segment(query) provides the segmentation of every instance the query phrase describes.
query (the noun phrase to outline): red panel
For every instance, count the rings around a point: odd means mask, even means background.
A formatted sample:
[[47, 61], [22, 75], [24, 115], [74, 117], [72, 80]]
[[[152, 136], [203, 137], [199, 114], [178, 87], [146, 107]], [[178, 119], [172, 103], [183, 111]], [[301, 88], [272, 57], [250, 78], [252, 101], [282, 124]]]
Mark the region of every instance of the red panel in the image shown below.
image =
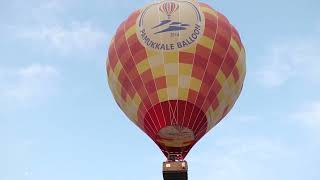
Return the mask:
[[158, 90], [163, 89], [167, 87], [166, 81], [166, 77], [162, 77], [155, 79], [155, 82]]
[[217, 98], [215, 98], [212, 102], [211, 106], [214, 112], [219, 106], [219, 102]]
[[118, 59], [115, 49], [114, 44], [111, 44], [109, 48], [108, 56], [109, 62], [107, 63], [109, 63], [111, 68], [114, 69], [118, 61]]
[[137, 69], [136, 68], [132, 68], [131, 71], [129, 68], [128, 77], [130, 77], [130, 79], [133, 79], [140, 78], [140, 75]]
[[195, 103], [195, 105], [201, 108], [202, 108], [203, 105], [206, 100], [207, 99], [205, 99], [207, 94], [203, 95], [204, 94], [198, 94], [197, 99]]
[[152, 103], [149, 98], [148, 96], [146, 97], [142, 100], [142, 102], [144, 105], [146, 109], [147, 109], [151, 108], [152, 104]]
[[209, 58], [211, 53], [211, 49], [209, 49], [200, 45], [198, 45], [197, 48], [195, 56], [194, 64], [199, 66], [203, 68], [204, 69], [205, 69]]
[[240, 76], [238, 68], [234, 68], [233, 72], [232, 73], [233, 76], [235, 80], [235, 83], [239, 81]]
[[[221, 90], [221, 86], [218, 81], [215, 81], [209, 92], [207, 96], [206, 101], [210, 104], [213, 102], [217, 95], [220, 91]], [[208, 109], [202, 109], [205, 111]]]
[[195, 91], [191, 89], [189, 89], [188, 97], [188, 101], [194, 103], [196, 101], [197, 95], [198, 93]]
[[194, 54], [185, 52], [180, 52], [179, 55], [179, 62], [182, 63], [189, 64], [193, 64]]
[[[159, 103], [159, 99], [158, 95], [156, 91], [156, 88], [154, 87], [153, 86], [151, 91], [150, 89], [150, 93], [148, 95], [153, 105]], [[155, 84], [150, 85], [152, 86]], [[148, 89], [148, 84], [147, 87]], [[151, 92], [152, 91], [154, 92]]]
[[229, 76], [234, 68], [235, 68], [236, 62], [238, 58], [238, 54], [235, 52], [233, 48], [229, 48], [229, 50], [226, 57], [221, 69], [222, 69], [222, 71], [226, 77], [230, 77]]
[[141, 76], [137, 77], [132, 81], [132, 83], [136, 90], [138, 90], [142, 88], [143, 87], [143, 83], [140, 77]]
[[127, 60], [127, 61], [124, 62], [123, 67], [123, 69], [124, 67], [127, 72], [128, 72], [135, 67], [135, 63], [134, 62], [131, 58], [130, 56]]
[[218, 43], [218, 44], [226, 49], [227, 49], [230, 43], [231, 35], [231, 28], [230, 24], [226, 23], [228, 22], [223, 21], [219, 21], [218, 33], [216, 37], [216, 43]]
[[151, 70], [150, 69], [146, 71], [141, 74], [141, 77], [144, 83], [149, 83], [147, 82], [153, 81], [153, 76]]
[[148, 81], [150, 82], [146, 83], [145, 87], [146, 87], [148, 94], [150, 94], [156, 92], [157, 89], [155, 85], [154, 81]]
[[209, 92], [211, 84], [202, 83], [199, 93], [200, 94], [203, 96], [206, 96]]
[[208, 13], [204, 13], [206, 19], [205, 22], [205, 26], [204, 35], [211, 38], [212, 39], [214, 39], [215, 33], [216, 35], [217, 25], [217, 17], [214, 16]]
[[126, 90], [130, 88], [131, 86], [131, 84], [129, 79], [127, 76], [119, 82], [121, 83], [123, 89]]
[[146, 48], [142, 46], [139, 41], [136, 35], [131, 36], [128, 40], [128, 43], [130, 48], [130, 52], [132, 52], [132, 57], [133, 55], [134, 60], [136, 63], [137, 64], [143, 60], [147, 58], [147, 54], [145, 49]]
[[207, 75], [213, 77], [211, 78], [215, 78], [215, 77], [218, 72], [221, 65], [222, 64], [215, 64], [217, 63], [213, 61], [212, 62], [210, 58], [210, 62], [209, 60], [207, 67], [208, 65], [206, 73]]
[[200, 80], [202, 79], [204, 73], [204, 69], [201, 67], [194, 65], [192, 71], [192, 76]]
[[128, 89], [126, 89], [130, 97], [133, 98], [135, 96], [136, 92], [134, 88], [131, 83], [130, 83], [128, 87]]

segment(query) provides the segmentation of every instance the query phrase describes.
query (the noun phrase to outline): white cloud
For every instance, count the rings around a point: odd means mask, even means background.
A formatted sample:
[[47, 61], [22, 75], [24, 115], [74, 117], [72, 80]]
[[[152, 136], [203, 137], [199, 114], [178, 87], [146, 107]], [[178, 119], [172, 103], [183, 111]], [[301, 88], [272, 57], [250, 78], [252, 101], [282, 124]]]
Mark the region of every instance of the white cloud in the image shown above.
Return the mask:
[[12, 103], [21, 103], [30, 102], [36, 100], [42, 100], [55, 93], [57, 88], [58, 79], [60, 75], [59, 71], [55, 68], [51, 66], [47, 65], [34, 64], [26, 67], [14, 69], [10, 68], [0, 69], [0, 78], [1, 82], [0, 93], [0, 97], [5, 101], [1, 101], [0, 103]]
[[297, 78], [300, 78], [309, 82], [317, 82], [320, 75], [320, 51], [317, 49], [320, 45], [319, 39], [313, 39], [305, 37], [303, 40], [299, 40], [291, 42], [280, 43], [273, 46], [273, 48], [269, 51], [269, 55], [265, 56], [263, 59], [266, 63], [263, 68], [259, 69], [257, 73], [257, 81], [261, 83], [267, 87], [278, 87]]
[[62, 25], [50, 26], [37, 27], [27, 28], [23, 28], [17, 32], [17, 37], [24, 40], [30, 41], [34, 43], [40, 43], [65, 53], [75, 50], [88, 51], [93, 49], [107, 42], [107, 34], [97, 27], [96, 27], [89, 23], [81, 23], [75, 22], [68, 26], [60, 26]]
[[261, 137], [254, 137], [225, 138], [211, 146], [210, 153], [203, 153], [194, 159], [190, 159], [190, 164], [194, 165], [195, 172], [199, 172], [201, 174], [194, 174], [199, 179], [208, 180], [217, 179], [228, 180], [235, 179], [239, 180], [272, 179], [280, 179], [270, 174], [277, 174], [269, 172], [273, 168], [274, 162], [285, 159], [290, 158], [293, 154], [286, 148], [282, 144], [270, 139]]
[[297, 120], [301, 123], [306, 127], [312, 130], [320, 135], [320, 100], [319, 102], [309, 103], [311, 104], [307, 105], [299, 110], [295, 113], [293, 114], [293, 118]]

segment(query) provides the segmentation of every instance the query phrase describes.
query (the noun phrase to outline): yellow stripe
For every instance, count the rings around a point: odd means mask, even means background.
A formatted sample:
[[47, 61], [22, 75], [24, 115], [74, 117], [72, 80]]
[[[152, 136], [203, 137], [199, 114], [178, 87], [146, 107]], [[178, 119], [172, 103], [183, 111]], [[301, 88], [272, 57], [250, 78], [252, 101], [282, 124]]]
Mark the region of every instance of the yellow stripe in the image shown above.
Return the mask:
[[113, 72], [118, 79], [120, 73], [123, 68], [123, 67], [120, 61], [118, 61], [113, 71]]
[[179, 78], [179, 86], [183, 88], [189, 88], [190, 86], [191, 77], [190, 76], [180, 75]]
[[139, 107], [141, 102], [142, 102], [140, 97], [138, 93], [137, 92], [133, 98], [133, 102], [135, 102], [135, 104]]
[[245, 56], [245, 52], [243, 48], [242, 48], [240, 53], [239, 56], [239, 57], [236, 64], [236, 68], [238, 69], [240, 77], [244, 76], [246, 71]]
[[161, 103], [162, 102], [169, 100], [168, 99], [167, 89], [165, 88], [163, 89], [161, 89], [157, 91], [158, 96]]
[[234, 39], [235, 38], [231, 38], [231, 42], [229, 43], [231, 43], [231, 47], [235, 50], [237, 54], [240, 54], [241, 50], [241, 48], [240, 47]]
[[167, 88], [168, 94], [168, 98], [171, 99], [177, 99], [178, 97], [178, 88], [176, 87], [172, 87], [170, 88], [171, 87]]
[[190, 85], [190, 89], [195, 90], [193, 91], [199, 92], [201, 85], [202, 82], [198, 79], [193, 77], [191, 77]]
[[224, 85], [223, 84], [226, 80], [227, 79], [223, 72], [220, 70], [219, 70], [216, 78], [217, 78], [218, 81], [220, 85]]
[[179, 88], [178, 96], [180, 100], [187, 100], [188, 96], [189, 89], [183, 88]]
[[168, 75], [167, 77], [166, 75], [167, 81], [167, 87], [178, 87], [178, 76], [176, 75]]
[[152, 68], [152, 72], [154, 79], [165, 76], [166, 74], [165, 75], [165, 70], [164, 65], [159, 65], [161, 66], [154, 67]]
[[165, 64], [166, 75], [178, 75], [179, 71], [178, 72], [179, 68], [178, 63], [172, 63], [168, 64]]
[[128, 29], [125, 33], [126, 39], [129, 39], [132, 35], [136, 33], [136, 25], [134, 25]]
[[176, 63], [179, 61], [178, 56], [179, 56], [179, 52], [163, 52], [165, 64]]
[[179, 74], [182, 75], [187, 75], [191, 76], [192, 72], [192, 66], [193, 65], [189, 64], [180, 63], [179, 66]]
[[196, 52], [196, 48], [197, 44], [195, 42], [192, 46], [186, 49], [181, 50], [181, 52], [185, 52], [194, 54]]
[[139, 73], [140, 74], [141, 74], [149, 69], [150, 69], [148, 60], [146, 59], [142, 61], [138, 64], [136, 65], [138, 66], [136, 66]]
[[203, 36], [199, 39], [198, 44], [199, 44], [211, 50], [214, 44], [214, 40], [213, 40], [210, 38], [206, 36]]
[[160, 65], [163, 65], [164, 63], [164, 58], [161, 53], [153, 54], [151, 57], [148, 52], [148, 60], [150, 64], [151, 67], [156, 67]]

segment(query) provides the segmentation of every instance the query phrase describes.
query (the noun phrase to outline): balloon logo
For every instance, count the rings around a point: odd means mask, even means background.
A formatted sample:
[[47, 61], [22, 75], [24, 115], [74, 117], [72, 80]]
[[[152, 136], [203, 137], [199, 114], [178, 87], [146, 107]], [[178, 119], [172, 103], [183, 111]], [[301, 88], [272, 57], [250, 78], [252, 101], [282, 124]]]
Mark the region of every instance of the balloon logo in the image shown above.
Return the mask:
[[171, 16], [171, 15], [176, 12], [179, 8], [179, 4], [177, 4], [173, 2], [166, 2], [162, 4], [159, 8], [159, 10], [163, 13], [165, 13], [168, 17], [169, 20]]

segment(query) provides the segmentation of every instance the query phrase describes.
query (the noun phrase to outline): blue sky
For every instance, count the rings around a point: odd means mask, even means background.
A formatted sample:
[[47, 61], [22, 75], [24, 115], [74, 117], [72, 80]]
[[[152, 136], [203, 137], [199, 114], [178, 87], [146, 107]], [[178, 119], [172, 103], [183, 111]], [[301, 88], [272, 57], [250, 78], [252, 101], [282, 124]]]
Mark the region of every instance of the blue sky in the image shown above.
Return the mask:
[[[68, 0], [31, 0], [27, 2], [19, 0], [0, 1], [0, 172], [0, 180], [68, 180], [72, 179], [117, 180], [131, 179], [162, 180], [161, 164], [165, 159], [156, 145], [128, 120], [114, 102], [107, 84], [105, 69], [105, 61], [108, 44], [117, 27], [131, 12], [149, 1], [115, 0], [94, 0], [90, 1]], [[190, 179], [210, 180], [214, 179], [227, 180], [280, 180], [284, 179], [299, 180], [303, 179], [312, 180], [320, 179], [320, 92], [320, 2], [316, 0], [306, 0], [258, 1], [248, 0], [236, 1], [226, 0], [224, 1], [205, 1], [228, 17], [239, 31], [246, 48], [248, 72], [242, 95], [231, 113], [212, 131], [202, 139], [187, 157], [190, 168]]]

